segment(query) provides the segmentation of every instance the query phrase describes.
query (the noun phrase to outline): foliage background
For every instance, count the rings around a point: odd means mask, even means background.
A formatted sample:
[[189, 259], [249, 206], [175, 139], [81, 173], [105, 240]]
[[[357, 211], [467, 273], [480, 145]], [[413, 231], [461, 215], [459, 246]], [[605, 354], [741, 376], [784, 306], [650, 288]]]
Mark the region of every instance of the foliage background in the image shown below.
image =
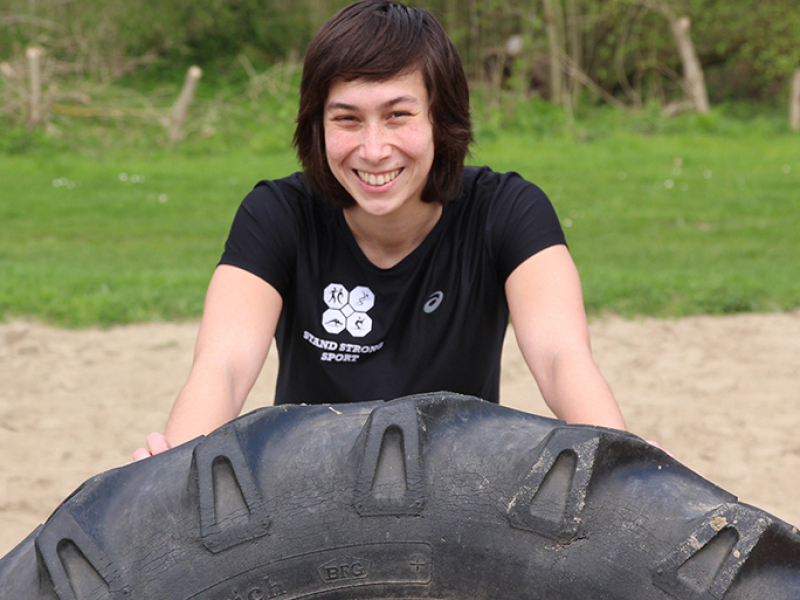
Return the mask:
[[[159, 58], [162, 67], [193, 63], [217, 69], [242, 53], [256, 65], [300, 56], [316, 28], [334, 11], [349, 3], [345, 0], [105, 0], [4, 0], [4, 14], [0, 18], [0, 60], [18, 56], [29, 44], [41, 44], [60, 64], [58, 68], [109, 80], [130, 71], [138, 65]], [[680, 63], [663, 13], [665, 9], [692, 18], [692, 34], [701, 62], [705, 65], [712, 100], [752, 99], [783, 102], [788, 76], [800, 66], [800, 14], [796, 0], [556, 0], [564, 16], [567, 37], [576, 43], [570, 57], [603, 89], [636, 102], [677, 92]], [[525, 50], [518, 58], [514, 71], [529, 83], [541, 69], [541, 54], [547, 50], [543, 0], [427, 0], [410, 4], [423, 5], [439, 17], [458, 46], [473, 80], [486, 78], [486, 62], [513, 35], [522, 36]]]
[[[298, 168], [291, 145], [302, 50], [319, 24], [347, 1], [321, 0], [5, 0], [0, 18], [0, 57], [19, 78], [4, 75], [0, 132], [0, 318], [25, 315], [68, 326], [197, 318], [202, 308], [204, 292], [238, 203], [258, 179], [282, 176]], [[555, 0], [563, 10], [569, 53], [598, 89], [579, 88], [570, 101], [559, 105], [547, 101], [545, 1], [432, 0], [422, 3], [441, 18], [462, 52], [472, 84], [472, 108], [477, 141], [470, 162], [518, 172], [542, 186], [556, 205], [581, 274], [589, 313], [615, 312], [627, 316], [790, 310], [800, 306], [800, 139], [786, 127], [787, 78], [800, 64], [800, 13], [790, 0], [672, 0], [668, 10], [693, 18], [692, 36], [705, 69], [713, 108], [710, 113], [665, 114], [664, 107], [681, 96], [680, 63], [664, 12], [664, 0]], [[46, 121], [39, 127], [25, 125], [25, 49], [33, 43], [44, 47]], [[171, 148], [164, 128], [188, 66], [199, 63], [204, 72], [187, 120], [183, 142]], [[503, 53], [511, 35], [522, 36], [524, 51], [512, 58]], [[609, 107], [598, 90], [623, 107]]]

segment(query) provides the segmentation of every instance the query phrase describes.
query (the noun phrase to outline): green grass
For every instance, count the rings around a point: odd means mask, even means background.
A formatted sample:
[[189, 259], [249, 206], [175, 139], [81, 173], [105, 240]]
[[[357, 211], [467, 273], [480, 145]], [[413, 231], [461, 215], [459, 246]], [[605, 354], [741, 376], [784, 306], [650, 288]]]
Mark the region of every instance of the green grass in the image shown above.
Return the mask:
[[[609, 109], [587, 109], [569, 121], [561, 110], [537, 101], [493, 103], [479, 100], [475, 107], [478, 142], [470, 162], [518, 172], [540, 185], [551, 197], [564, 224], [571, 250], [581, 272], [588, 312], [658, 316], [794, 309], [800, 304], [800, 137], [786, 133], [782, 115], [731, 116], [724, 107], [709, 115], [663, 119], [652, 107], [628, 116]], [[171, 152], [163, 147], [164, 132], [158, 125], [57, 117], [55, 136], [9, 128], [0, 137], [0, 317], [28, 317], [70, 327], [199, 317], [206, 288], [239, 202], [258, 179], [282, 176], [297, 169], [290, 143], [293, 96], [221, 101], [219, 92], [199, 101], [188, 141]], [[282, 89], [291, 89], [290, 73]]]
[[684, 134], [643, 136], [622, 132], [587, 143], [553, 139], [532, 139], [508, 136], [480, 147], [473, 162], [484, 162], [500, 169], [514, 169], [541, 185], [551, 196], [565, 227], [572, 252], [581, 272], [587, 307], [591, 314], [609, 311], [627, 315], [676, 316], [701, 313], [721, 313], [791, 309], [800, 306], [800, 140], [793, 136]]
[[0, 313], [10, 316], [29, 316], [68, 326], [192, 318], [200, 315], [204, 290], [222, 250], [227, 231], [239, 202], [259, 177], [276, 177], [296, 168], [291, 152], [260, 158], [245, 154], [221, 157], [187, 157], [161, 152], [133, 159], [100, 161], [80, 156], [58, 155], [44, 159], [25, 156], [4, 157], [0, 163], [0, 178], [4, 183], [0, 198]]

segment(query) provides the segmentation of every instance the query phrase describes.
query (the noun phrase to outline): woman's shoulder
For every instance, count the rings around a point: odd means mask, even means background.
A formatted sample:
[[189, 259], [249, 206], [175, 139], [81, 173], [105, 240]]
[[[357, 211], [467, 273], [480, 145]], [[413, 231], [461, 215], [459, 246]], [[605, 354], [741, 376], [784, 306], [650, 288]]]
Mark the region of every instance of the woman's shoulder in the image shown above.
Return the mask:
[[297, 172], [285, 177], [276, 179], [264, 179], [257, 182], [253, 189], [248, 195], [260, 201], [281, 200], [292, 202], [307, 202], [313, 199], [314, 194], [303, 173]]
[[320, 198], [312, 189], [303, 173], [298, 172], [288, 176], [277, 179], [265, 179], [258, 182], [245, 198], [241, 205], [247, 210], [261, 214], [265, 213], [269, 214], [280, 213], [290, 214], [296, 217], [309, 216], [332, 210], [332, 206]]
[[531, 200], [547, 200], [545, 193], [535, 184], [527, 180], [515, 171], [503, 172], [495, 171], [487, 166], [466, 166], [463, 172], [463, 198], [475, 203], [490, 205], [501, 204], [505, 203], [512, 199], [517, 199], [525, 197]]

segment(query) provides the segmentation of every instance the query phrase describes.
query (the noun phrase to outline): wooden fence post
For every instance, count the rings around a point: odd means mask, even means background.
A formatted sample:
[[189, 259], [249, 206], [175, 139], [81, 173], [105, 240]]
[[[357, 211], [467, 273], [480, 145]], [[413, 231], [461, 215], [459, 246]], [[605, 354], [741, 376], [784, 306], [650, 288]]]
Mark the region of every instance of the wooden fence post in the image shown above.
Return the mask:
[[202, 69], [197, 66], [191, 66], [187, 73], [182, 90], [172, 110], [171, 128], [169, 135], [169, 145], [172, 146], [182, 139], [183, 135], [182, 128], [190, 105], [193, 99], [197, 84], [202, 75]]
[[16, 79], [16, 74], [11, 65], [7, 62], [0, 62], [0, 78], [2, 76], [4, 93], [4, 103], [3, 112], [7, 115], [11, 115], [13, 111], [12, 92], [12, 80]]
[[44, 117], [44, 113], [42, 105], [42, 89], [41, 60], [45, 50], [39, 47], [29, 47], [26, 51], [28, 64], [29, 84], [28, 113], [27, 125], [30, 128], [40, 125]]
[[789, 107], [789, 122], [791, 130], [795, 132], [800, 131], [800, 69], [796, 69], [794, 73], [792, 80]]

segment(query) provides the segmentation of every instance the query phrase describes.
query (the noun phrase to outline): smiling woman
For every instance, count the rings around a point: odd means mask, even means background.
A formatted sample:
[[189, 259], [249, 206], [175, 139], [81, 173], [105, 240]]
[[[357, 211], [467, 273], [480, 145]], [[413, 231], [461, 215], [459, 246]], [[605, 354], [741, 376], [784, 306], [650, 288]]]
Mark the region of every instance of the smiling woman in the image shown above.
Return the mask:
[[463, 166], [472, 138], [468, 86], [458, 53], [438, 22], [427, 11], [384, 0], [362, 0], [343, 9], [322, 26], [306, 52], [294, 142], [304, 171], [285, 178], [260, 182], [244, 200], [234, 220], [222, 259], [209, 286], [192, 371], [172, 410], [164, 434], [152, 434], [135, 458], [143, 458], [209, 432], [237, 416], [258, 376], [274, 336], [280, 357], [275, 404], [317, 404], [358, 402], [446, 390], [499, 402], [500, 355], [510, 316], [526, 362], [552, 412], [565, 421], [626, 428], [614, 396], [592, 359], [580, 283], [555, 211], [544, 192], [516, 174]]
[[446, 203], [460, 195], [464, 160], [473, 139], [469, 105], [469, 87], [458, 52], [440, 25], [427, 11], [407, 8], [396, 3], [364, 1], [356, 3], [336, 14], [321, 27], [307, 50], [304, 64], [297, 124], [294, 140], [307, 177], [312, 186], [331, 202], [342, 207], [348, 207], [353, 201], [330, 171], [325, 153], [326, 141], [322, 121], [332, 88], [340, 82], [384, 83], [417, 70], [424, 82], [436, 150], [435, 158], [422, 197], [424, 201]]
[[422, 195], [433, 163], [435, 150], [428, 97], [421, 73], [416, 70], [384, 82], [356, 81], [338, 81], [330, 88], [324, 114], [325, 148], [329, 167], [337, 180], [355, 203], [344, 209], [345, 218], [357, 241], [371, 262], [383, 268], [392, 267], [406, 257], [425, 239], [441, 216], [442, 204], [438, 202], [423, 202]]
[[[386, 214], [407, 206], [411, 211], [418, 210], [424, 187], [434, 159], [433, 126], [431, 122], [427, 92], [420, 72], [416, 70], [384, 82], [354, 81], [338, 81], [330, 89], [325, 110], [324, 130], [326, 155], [330, 169], [361, 210], [369, 213]], [[378, 200], [385, 208], [371, 209], [372, 200]]]

